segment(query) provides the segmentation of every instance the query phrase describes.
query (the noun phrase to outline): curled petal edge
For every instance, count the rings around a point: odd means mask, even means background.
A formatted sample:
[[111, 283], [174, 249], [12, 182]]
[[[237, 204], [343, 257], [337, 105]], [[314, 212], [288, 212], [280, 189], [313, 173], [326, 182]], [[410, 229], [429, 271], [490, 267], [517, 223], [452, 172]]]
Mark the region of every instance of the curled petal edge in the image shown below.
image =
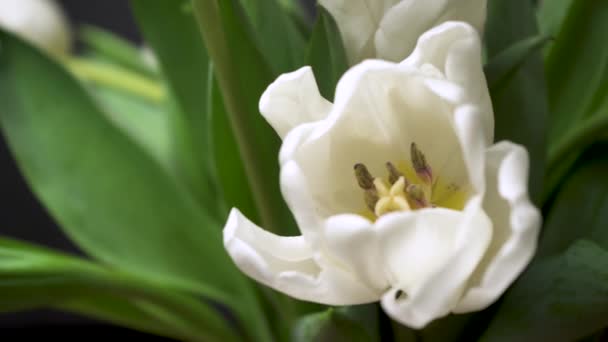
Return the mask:
[[292, 237], [281, 237], [266, 231], [251, 222], [236, 209], [232, 210], [223, 232], [224, 240], [224, 245], [230, 256], [240, 270], [257, 281], [285, 294], [298, 299], [329, 305], [352, 305], [373, 302], [378, 299], [378, 294], [362, 284], [351, 274], [335, 266], [318, 252], [314, 252], [302, 236]]
[[[484, 309], [500, 297], [503, 293], [525, 268], [532, 258], [535, 252], [542, 219], [540, 212], [530, 201], [527, 190], [529, 161], [527, 151], [521, 146], [508, 142], [501, 142], [488, 149], [487, 158], [490, 168], [489, 173], [494, 167], [498, 184], [489, 186], [497, 187], [498, 198], [487, 198], [483, 201], [504, 201], [509, 207], [510, 211], [507, 216], [508, 222], [502, 223], [507, 225], [510, 234], [506, 242], [495, 239], [498, 246], [491, 246], [490, 250], [493, 254], [486, 256], [476, 273], [477, 283], [469, 285], [469, 289], [464, 295], [454, 312], [463, 313]], [[500, 229], [499, 222], [494, 221], [493, 225], [495, 230]], [[490, 217], [500, 217], [489, 212]]]

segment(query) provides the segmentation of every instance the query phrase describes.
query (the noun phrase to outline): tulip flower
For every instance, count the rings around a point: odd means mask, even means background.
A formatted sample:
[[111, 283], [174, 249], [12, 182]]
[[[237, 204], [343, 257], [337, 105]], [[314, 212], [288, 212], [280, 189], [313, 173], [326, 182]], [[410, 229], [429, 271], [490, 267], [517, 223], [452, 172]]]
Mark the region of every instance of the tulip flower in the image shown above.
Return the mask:
[[446, 21], [464, 21], [474, 26], [478, 31], [482, 32], [486, 17], [486, 0], [319, 0], [319, 3], [327, 9], [335, 19], [342, 36], [345, 48], [349, 61], [354, 64], [367, 58], [377, 58], [397, 62], [402, 60], [411, 53], [419, 37], [426, 31]]
[[433, 320], [451, 313], [462, 313], [483, 309], [495, 301], [524, 269], [534, 254], [541, 217], [528, 196], [528, 154], [524, 148], [510, 142], [493, 143], [493, 113], [482, 68], [479, 35], [476, 29], [464, 22], [447, 22], [423, 34], [411, 56], [399, 63], [376, 60], [368, 60], [350, 69], [339, 81], [333, 104], [320, 96], [311, 68], [306, 67], [278, 78], [263, 95], [260, 102], [261, 112], [283, 140], [280, 156], [280, 182], [283, 195], [299, 226], [302, 236], [284, 237], [267, 232], [233, 209], [224, 228], [224, 245], [232, 259], [243, 272], [260, 282], [295, 298], [330, 305], [351, 305], [380, 301], [385, 311], [394, 319], [410, 327], [421, 328]]

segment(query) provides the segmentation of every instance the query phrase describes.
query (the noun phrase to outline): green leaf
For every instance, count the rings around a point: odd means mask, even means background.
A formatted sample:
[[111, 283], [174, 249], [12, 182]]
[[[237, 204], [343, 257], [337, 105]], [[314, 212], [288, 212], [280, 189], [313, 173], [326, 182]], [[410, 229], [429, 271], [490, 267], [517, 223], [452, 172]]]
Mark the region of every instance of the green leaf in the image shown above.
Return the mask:
[[484, 70], [489, 88], [494, 89], [499, 88], [504, 82], [508, 82], [520, 69], [527, 59], [534, 55], [540, 48], [544, 46], [549, 39], [549, 36], [534, 36], [519, 41], [498, 54], [484, 66]]
[[594, 143], [607, 140], [606, 132], [608, 132], [608, 97], [606, 101], [598, 111], [570, 130], [557, 142], [549, 148], [548, 160], [548, 164], [550, 172], [545, 181], [545, 188], [543, 194], [544, 200], [547, 200], [559, 187], [563, 183], [563, 179], [581, 155], [588, 147]]
[[144, 61], [143, 54], [141, 50], [134, 46], [129, 42], [103, 29], [91, 26], [84, 26], [80, 31], [80, 37], [88, 49], [87, 53], [92, 53], [95, 57], [118, 65], [130, 70], [144, 75], [150, 77], [156, 77], [157, 73], [149, 66]]
[[252, 27], [253, 38], [259, 50], [272, 69], [275, 75], [286, 72], [292, 71], [302, 65], [305, 46], [305, 41], [292, 18], [282, 7], [278, 0], [238, 0], [245, 11]]
[[331, 308], [323, 312], [312, 314], [305, 316], [298, 321], [294, 329], [293, 342], [309, 342], [313, 341], [318, 342], [343, 341], [362, 342], [375, 341], [364, 327], [360, 323], [338, 310]]
[[570, 8], [575, 1], [576, 0], [552, 0], [548, 1], [541, 1], [538, 12], [538, 20], [541, 31], [544, 34], [555, 36], [558, 34], [567, 15]]
[[591, 1], [578, 1], [574, 2], [555, 41], [547, 57], [546, 65], [551, 114], [550, 140], [552, 144], [557, 141], [569, 130], [579, 122], [592, 114], [597, 108], [596, 98], [605, 98], [608, 94], [608, 90], [605, 86], [608, 78], [608, 46], [605, 41], [608, 34], [608, 2], [593, 0]]
[[432, 342], [439, 341], [443, 342], [464, 341], [463, 338], [469, 324], [474, 316], [473, 314], [451, 314], [451, 315], [441, 318], [432, 322], [426, 327], [423, 330], [416, 332], [418, 339], [417, 341]]
[[255, 222], [259, 222], [259, 217], [255, 203], [251, 192], [244, 165], [239, 153], [239, 148], [232, 130], [220, 90], [216, 79], [212, 77], [209, 91], [210, 107], [208, 111], [210, 123], [209, 135], [211, 140], [213, 158], [216, 169], [217, 178], [221, 186], [223, 196], [226, 203], [229, 207], [237, 207], [242, 213]]
[[231, 126], [235, 136], [261, 220], [261, 224], [270, 231], [286, 233], [294, 232], [293, 219], [282, 198], [279, 188], [279, 170], [277, 160], [280, 141], [278, 137], [258, 112], [258, 101], [262, 93], [272, 80], [272, 74], [253, 44], [249, 39], [236, 14], [236, 9], [232, 1], [193, 0], [194, 8], [208, 52], [213, 61], [219, 86], [221, 90]]
[[548, 172], [554, 176], [552, 181], [547, 183], [545, 193], [546, 199], [559, 186], [560, 180], [565, 174], [560, 172], [568, 169], [572, 160], [576, 160], [588, 145], [605, 138], [605, 131], [608, 126], [608, 72], [608, 48], [605, 43], [605, 38], [608, 34], [608, 2], [595, 1], [577, 1], [570, 5], [554, 45], [549, 51], [546, 62], [547, 77], [549, 88], [549, 96], [551, 112], [550, 147], [548, 162]]
[[234, 341], [239, 340], [221, 313], [187, 293], [181, 293], [170, 287], [135, 275], [107, 269], [89, 262], [38, 247], [0, 237], [0, 291], [2, 295], [0, 299], [0, 312], [48, 306], [89, 315], [123, 325], [161, 335], [191, 340], [208, 340], [225, 339]]
[[143, 98], [122, 92], [112, 88], [98, 85], [91, 85], [90, 92], [97, 101], [103, 111], [113, 123], [159, 161], [169, 170], [172, 164], [172, 144], [171, 146], [168, 127], [169, 115], [163, 108], [162, 104], [149, 101]]
[[34, 192], [70, 237], [88, 253], [110, 264], [137, 271], [158, 279], [171, 277], [194, 286], [203, 293], [226, 303], [238, 301], [238, 296], [243, 294], [243, 279], [223, 250], [218, 224], [202, 213], [191, 198], [165, 171], [154, 159], [110, 122], [76, 81], [60, 66], [10, 34], [3, 31], [0, 35], [0, 122], [2, 130], [19, 165]]
[[608, 252], [591, 241], [579, 240], [570, 247], [562, 254], [539, 261], [533, 264], [507, 293], [500, 305], [496, 316], [480, 341], [485, 342], [516, 341], [574, 341], [584, 337], [608, 325]]
[[540, 258], [559, 254], [565, 251], [573, 241], [584, 238], [594, 241], [603, 248], [608, 249], [608, 196], [608, 181], [605, 176], [608, 171], [608, 157], [605, 152], [608, 145], [604, 144], [599, 144], [579, 159], [579, 167], [575, 168], [560, 189], [550, 209], [537, 255]]
[[[546, 151], [546, 139], [545, 135], [547, 114], [546, 88], [541, 53], [537, 52], [530, 55], [513, 76], [498, 87], [491, 89], [491, 94], [495, 115], [495, 137], [497, 141], [505, 139], [524, 145], [528, 150], [531, 162], [530, 181], [530, 192], [534, 201], [538, 203], [543, 185]], [[494, 58], [517, 42], [538, 35], [535, 13], [531, 0], [489, 0], [488, 5], [488, 17], [484, 36], [489, 60]]]
[[334, 91], [339, 80], [346, 71], [348, 67], [348, 63], [339, 31], [333, 18], [324, 8], [319, 6], [318, 8], [319, 12], [317, 19], [308, 48], [306, 59], [306, 64], [312, 67], [321, 94], [327, 99], [332, 100], [334, 97]]
[[215, 214], [219, 219], [223, 220], [227, 211], [218, 197], [216, 185], [212, 173], [213, 168], [208, 133], [209, 127], [207, 111], [209, 104], [208, 100], [209, 58], [200, 37], [200, 33], [189, 0], [131, 0], [131, 6], [147, 43], [151, 46], [158, 58], [162, 72], [167, 80], [171, 96], [175, 104], [171, 117], [171, 135], [174, 145], [174, 154], [178, 177], [185, 182], [186, 186], [195, 196], [202, 208]]

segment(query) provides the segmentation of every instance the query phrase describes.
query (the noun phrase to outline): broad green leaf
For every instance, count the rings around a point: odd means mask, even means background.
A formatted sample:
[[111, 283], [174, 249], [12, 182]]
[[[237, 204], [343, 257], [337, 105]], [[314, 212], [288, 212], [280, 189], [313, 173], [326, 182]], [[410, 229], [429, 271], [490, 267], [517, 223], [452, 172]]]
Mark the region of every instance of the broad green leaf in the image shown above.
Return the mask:
[[257, 47], [276, 75], [286, 72], [292, 71], [301, 66], [304, 58], [305, 42], [293, 19], [277, 0], [239, 0], [251, 24], [252, 37], [255, 42]]
[[548, 52], [546, 65], [551, 113], [550, 146], [548, 161], [548, 171], [554, 178], [546, 183], [544, 197], [548, 198], [559, 185], [560, 178], [565, 175], [564, 170], [568, 170], [575, 159], [591, 144], [600, 139], [606, 139], [605, 132], [608, 126], [608, 48], [605, 43], [605, 38], [608, 34], [608, 2], [594, 1], [576, 1], [570, 5], [554, 45]]
[[193, 340], [203, 340], [226, 339], [236, 341], [237, 337], [220, 312], [189, 294], [177, 291], [168, 286], [133, 275], [108, 269], [87, 261], [17, 241], [0, 238], [0, 311], [10, 311], [40, 307], [53, 307], [84, 314], [141, 330], [172, 337]]
[[173, 144], [174, 157], [179, 178], [183, 180], [188, 188], [195, 196], [202, 208], [212, 213], [223, 221], [226, 211], [218, 192], [212, 173], [213, 168], [208, 135], [209, 126], [207, 112], [209, 103], [207, 98], [209, 71], [209, 62], [190, 3], [186, 0], [131, 0], [131, 6], [145, 38], [157, 55], [163, 74], [167, 80], [171, 96], [175, 104], [171, 109], [170, 131]]
[[315, 75], [320, 92], [326, 99], [333, 100], [334, 96], [334, 92], [339, 79], [347, 70], [348, 64], [341, 37], [336, 24], [333, 18], [324, 8], [319, 6], [317, 19], [308, 48], [306, 60], [306, 64], [311, 66]]
[[562, 138], [550, 147], [548, 157], [548, 164], [550, 172], [545, 181], [545, 185], [543, 193], [543, 201], [549, 199], [562, 183], [563, 179], [574, 165], [584, 151], [593, 144], [600, 141], [607, 141], [608, 123], [608, 96], [601, 107], [590, 116], [564, 134]]
[[600, 0], [591, 0], [587, 1], [577, 1], [572, 4], [561, 29], [547, 57], [546, 65], [548, 88], [551, 112], [550, 143], [555, 143], [580, 122], [594, 113], [597, 109], [597, 99], [604, 99], [608, 94], [608, 89], [605, 85], [608, 78], [608, 46], [605, 41], [608, 34], [608, 2]]
[[331, 308], [323, 312], [312, 314], [305, 316], [298, 321], [294, 329], [293, 338], [293, 342], [325, 342], [338, 341], [367, 342], [375, 340], [363, 326], [358, 322], [337, 309]]
[[128, 69], [142, 74], [149, 77], [156, 77], [157, 73], [148, 65], [144, 61], [143, 53], [140, 49], [129, 42], [103, 29], [91, 26], [84, 26], [80, 31], [80, 38], [88, 49], [85, 53], [90, 54], [96, 57], [121, 66]]
[[538, 20], [541, 31], [543, 34], [555, 36], [558, 34], [571, 6], [577, 0], [551, 0], [547, 1], [541, 1], [538, 12]]
[[508, 82], [520, 69], [530, 56], [534, 55], [550, 39], [546, 36], [534, 36], [519, 41], [497, 55], [485, 65], [484, 70], [487, 79], [488, 87], [491, 89], [499, 88], [504, 82]]
[[[495, 140], [499, 141], [505, 139], [524, 145], [528, 150], [531, 162], [530, 179], [530, 190], [532, 198], [536, 203], [540, 199], [544, 175], [546, 151], [546, 137], [547, 101], [545, 80], [541, 54], [537, 52], [530, 55], [509, 80], [491, 90], [495, 116]], [[487, 49], [488, 59], [492, 59], [519, 41], [538, 35], [535, 13], [531, 0], [489, 0], [488, 5], [488, 17], [484, 36]]]
[[202, 213], [191, 198], [144, 149], [135, 143], [110, 122], [76, 81], [60, 66], [10, 34], [2, 32], [0, 36], [0, 122], [2, 130], [19, 165], [34, 192], [65, 231], [82, 249], [97, 258], [123, 269], [136, 270], [157, 279], [174, 278], [181, 282], [194, 284], [203, 293], [224, 302], [237, 301], [243, 290], [243, 279], [223, 250], [218, 224]]
[[293, 220], [283, 200], [279, 188], [278, 161], [279, 138], [258, 112], [259, 97], [272, 80], [272, 74], [259, 53], [248, 37], [237, 16], [236, 9], [232, 1], [193, 0], [193, 4], [206, 46], [213, 63], [219, 86], [221, 90], [231, 126], [234, 133], [258, 210], [262, 226], [267, 229], [276, 232], [294, 232]]
[[573, 170], [558, 192], [548, 214], [539, 249], [537, 254], [539, 258], [560, 254], [566, 250], [574, 240], [585, 238], [594, 241], [603, 248], [608, 249], [608, 193], [608, 180], [606, 176], [608, 169], [608, 156], [605, 151], [608, 144], [600, 144], [587, 152], [584, 156], [579, 159], [579, 166]]
[[97, 101], [102, 110], [114, 124], [151, 154], [167, 168], [170, 168], [172, 163], [172, 153], [168, 128], [169, 114], [164, 110], [162, 103], [152, 102], [144, 98], [125, 93], [112, 88], [96, 85], [91, 85], [89, 91]]
[[533, 263], [523, 275], [507, 293], [499, 306], [497, 314], [480, 341], [484, 342], [517, 341], [576, 341], [608, 325], [608, 251], [587, 240], [579, 240], [561, 254]]

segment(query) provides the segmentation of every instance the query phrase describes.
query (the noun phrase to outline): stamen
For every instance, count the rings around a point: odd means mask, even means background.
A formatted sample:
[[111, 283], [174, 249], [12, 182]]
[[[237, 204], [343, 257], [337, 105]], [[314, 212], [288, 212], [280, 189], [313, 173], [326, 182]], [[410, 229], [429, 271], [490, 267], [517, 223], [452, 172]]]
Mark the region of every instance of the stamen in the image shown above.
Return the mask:
[[374, 188], [374, 179], [365, 165], [361, 163], [358, 163], [354, 165], [355, 175], [359, 185], [362, 189], [368, 190]]
[[375, 210], [376, 205], [379, 200], [379, 197], [377, 192], [376, 189], [369, 189], [364, 191], [364, 200], [367, 206], [370, 211], [374, 212]]
[[[386, 166], [389, 176], [388, 180], [391, 185], [395, 183], [399, 180], [400, 177], [404, 177], [404, 175], [395, 167], [393, 163], [387, 161]], [[405, 180], [405, 184], [407, 185], [408, 184], [407, 180]]]
[[429, 204], [426, 198], [424, 191], [421, 186], [420, 186], [416, 184], [410, 184], [407, 188], [406, 192], [407, 192], [408, 199], [419, 208], [424, 208], [429, 206]]
[[428, 184], [432, 184], [433, 175], [432, 174], [432, 170], [429, 164], [427, 163], [425, 155], [417, 147], [416, 143], [412, 142], [410, 150], [411, 154], [411, 159], [413, 167], [415, 171], [422, 181]]

